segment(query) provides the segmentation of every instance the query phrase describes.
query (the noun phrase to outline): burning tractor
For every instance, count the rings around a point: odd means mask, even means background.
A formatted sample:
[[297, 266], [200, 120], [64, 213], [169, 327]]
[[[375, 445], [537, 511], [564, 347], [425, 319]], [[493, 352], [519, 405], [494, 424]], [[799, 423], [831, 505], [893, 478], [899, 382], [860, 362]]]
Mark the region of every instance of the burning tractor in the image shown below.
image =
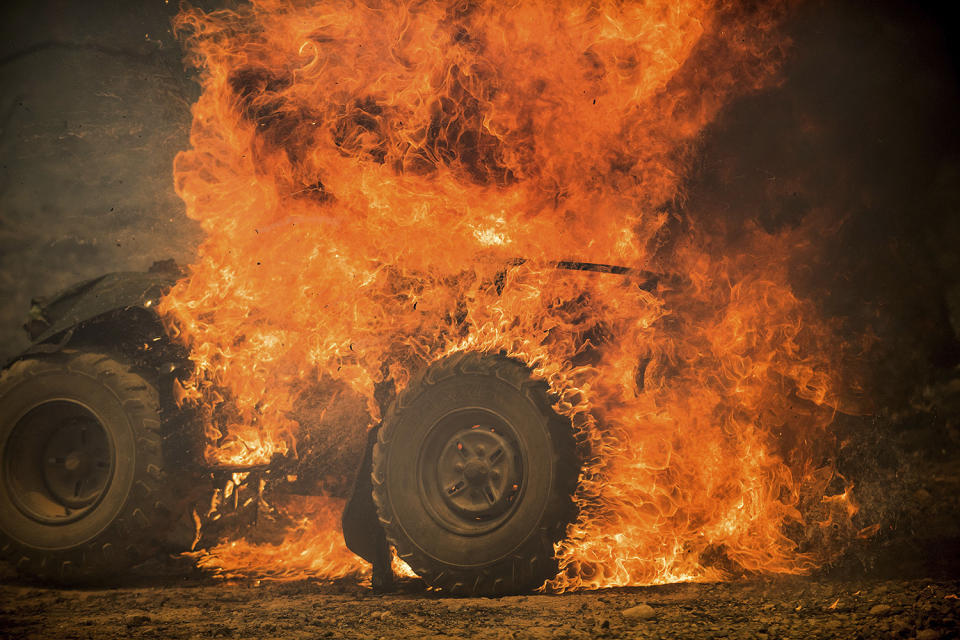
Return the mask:
[[[186, 349], [167, 336], [155, 305], [182, 274], [173, 264], [158, 263], [147, 273], [112, 273], [74, 286], [51, 299], [35, 301], [27, 328], [34, 344], [8, 364], [0, 379], [0, 546], [3, 558], [23, 573], [55, 581], [96, 580], [128, 569], [170, 545], [170, 533], [182, 520], [203, 474], [252, 471], [244, 467], [214, 468], [202, 461], [203, 435], [196, 418], [173, 401], [174, 384], [192, 368]], [[532, 590], [557, 573], [555, 546], [576, 514], [572, 499], [580, 468], [570, 422], [555, 414], [546, 384], [521, 363], [497, 354], [460, 352], [441, 359], [420, 372], [382, 408], [383, 424], [370, 431], [359, 459], [348, 461], [357, 471], [342, 520], [346, 546], [374, 565], [373, 584], [385, 588], [393, 580], [390, 546], [428, 584], [454, 593], [491, 594]], [[563, 262], [559, 268], [618, 272], [607, 266]], [[285, 478], [309, 475], [310, 469], [301, 469]], [[311, 458], [297, 464], [320, 464]]]

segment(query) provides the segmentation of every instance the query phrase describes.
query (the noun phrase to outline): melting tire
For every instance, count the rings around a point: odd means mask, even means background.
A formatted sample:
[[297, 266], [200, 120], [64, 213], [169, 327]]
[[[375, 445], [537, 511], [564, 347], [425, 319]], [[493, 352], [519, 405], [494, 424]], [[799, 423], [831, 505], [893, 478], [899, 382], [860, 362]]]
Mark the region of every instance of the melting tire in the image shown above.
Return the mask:
[[163, 464], [160, 407], [156, 386], [111, 355], [74, 352], [17, 361], [0, 378], [0, 555], [23, 573], [58, 582], [107, 578], [153, 555], [174, 516], [170, 509]]
[[572, 497], [579, 471], [570, 424], [553, 411], [546, 384], [533, 378], [528, 368], [518, 362], [499, 355], [460, 352], [439, 361], [413, 380], [387, 413], [373, 452], [373, 495], [381, 525], [400, 557], [429, 584], [455, 594], [497, 595], [530, 591], [557, 573], [554, 547], [575, 515]]

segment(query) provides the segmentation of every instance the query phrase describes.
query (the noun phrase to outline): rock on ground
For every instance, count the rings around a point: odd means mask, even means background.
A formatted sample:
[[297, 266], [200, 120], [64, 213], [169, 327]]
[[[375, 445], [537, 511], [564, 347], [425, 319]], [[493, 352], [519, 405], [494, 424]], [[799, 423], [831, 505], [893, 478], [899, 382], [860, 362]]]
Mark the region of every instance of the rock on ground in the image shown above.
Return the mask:
[[685, 584], [505, 598], [448, 598], [425, 590], [418, 581], [403, 582], [400, 593], [379, 596], [350, 583], [323, 584], [308, 581], [289, 583], [224, 582], [207, 579], [166, 577], [114, 589], [55, 589], [7, 582], [0, 584], [0, 638], [84, 638], [114, 640], [133, 638], [273, 638], [282, 640], [306, 638], [443, 638], [470, 637], [494, 640], [584, 639], [588, 638], [631, 639], [670, 637], [695, 638], [879, 638], [932, 640], [960, 635], [960, 580], [832, 581], [807, 577], [718, 584]]

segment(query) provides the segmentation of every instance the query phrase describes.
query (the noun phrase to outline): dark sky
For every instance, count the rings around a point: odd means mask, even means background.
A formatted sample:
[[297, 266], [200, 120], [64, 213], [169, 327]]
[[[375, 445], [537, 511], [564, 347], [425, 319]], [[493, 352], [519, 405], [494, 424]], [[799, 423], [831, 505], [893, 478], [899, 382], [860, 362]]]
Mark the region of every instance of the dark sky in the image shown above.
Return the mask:
[[[802, 3], [794, 10], [786, 29], [793, 42], [780, 86], [733, 103], [703, 136], [703, 153], [690, 176], [681, 213], [731, 241], [751, 222], [773, 231], [813, 221], [832, 231], [818, 238], [823, 250], [794, 274], [797, 290], [816, 299], [827, 314], [841, 319], [851, 336], [870, 329], [882, 340], [875, 366], [904, 390], [904, 379], [934, 375], [960, 362], [956, 339], [960, 324], [960, 139], [956, 24], [940, 3], [830, 1]], [[170, 257], [187, 264], [201, 235], [172, 190], [172, 156], [188, 144], [189, 108], [199, 89], [181, 62], [182, 52], [168, 29], [177, 2], [39, 1], [6, 4], [0, 13], [0, 356], [10, 356], [27, 344], [19, 328], [32, 296], [52, 293], [70, 283], [108, 271], [144, 269], [154, 260]]]

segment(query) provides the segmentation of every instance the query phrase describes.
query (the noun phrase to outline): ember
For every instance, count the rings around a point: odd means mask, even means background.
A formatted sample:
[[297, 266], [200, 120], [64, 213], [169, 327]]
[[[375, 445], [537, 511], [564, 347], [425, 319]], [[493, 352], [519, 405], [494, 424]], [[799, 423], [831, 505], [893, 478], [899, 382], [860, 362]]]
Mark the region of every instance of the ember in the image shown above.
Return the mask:
[[[855, 377], [839, 375], [845, 350], [811, 302], [794, 293], [786, 276], [803, 231], [752, 231], [733, 246], [688, 226], [674, 213], [699, 135], [733, 97], [776, 83], [783, 48], [781, 3], [650, 2], [585, 4], [578, 2], [325, 3], [314, 6], [259, 0], [238, 10], [183, 10], [175, 23], [202, 74], [203, 93], [194, 107], [190, 150], [177, 156], [176, 189], [207, 234], [190, 272], [160, 303], [169, 330], [188, 346], [196, 370], [181, 390], [181, 401], [205, 416], [208, 463], [224, 465], [260, 464], [298, 457], [312, 427], [295, 419], [311, 383], [360, 398], [366, 410], [360, 429], [380, 423], [386, 406], [425, 369], [461, 352], [507, 356], [549, 384], [553, 406], [575, 435], [581, 468], [574, 497], [577, 513], [556, 547], [560, 572], [547, 583], [552, 590], [717, 579], [752, 572], [799, 573], [833, 558], [855, 534], [853, 485], [833, 469], [831, 423], [838, 412], [858, 411], [851, 400]], [[210, 549], [200, 562], [227, 573], [338, 576], [364, 567], [341, 546], [335, 518], [305, 513], [279, 545], [232, 542]], [[617, 266], [613, 273], [556, 268], [567, 261]]]

